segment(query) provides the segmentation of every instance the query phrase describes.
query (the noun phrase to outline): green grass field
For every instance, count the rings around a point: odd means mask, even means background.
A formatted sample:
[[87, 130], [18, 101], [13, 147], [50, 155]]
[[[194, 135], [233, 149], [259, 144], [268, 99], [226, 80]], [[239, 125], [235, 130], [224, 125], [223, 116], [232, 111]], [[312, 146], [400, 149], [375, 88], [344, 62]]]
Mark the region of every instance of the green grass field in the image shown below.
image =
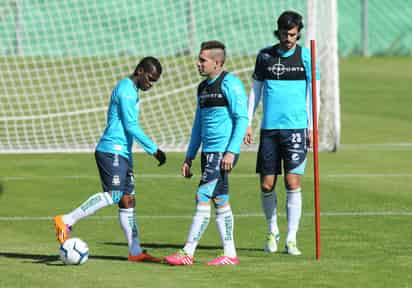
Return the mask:
[[[321, 189], [321, 260], [316, 262], [313, 209], [313, 178], [311, 157], [304, 181], [304, 213], [298, 238], [303, 255], [295, 257], [280, 253], [269, 256], [262, 251], [265, 229], [265, 224], [260, 206], [257, 177], [254, 173], [255, 153], [243, 153], [239, 162], [231, 177], [231, 201], [235, 216], [235, 236], [240, 263], [237, 267], [207, 267], [203, 263], [221, 252], [219, 239], [213, 219], [201, 241], [196, 256], [196, 264], [190, 267], [173, 267], [165, 265], [142, 263], [130, 263], [126, 261], [127, 247], [123, 234], [118, 224], [116, 207], [107, 208], [76, 225], [73, 235], [80, 237], [89, 244], [91, 256], [84, 266], [64, 266], [58, 259], [58, 245], [55, 240], [52, 219], [54, 215], [70, 211], [92, 194], [101, 190], [92, 154], [16, 155], [0, 155], [0, 287], [375, 287], [412, 287], [412, 247], [412, 194], [412, 140], [410, 126], [412, 122], [410, 89], [412, 80], [412, 58], [355, 58], [341, 61], [342, 147], [338, 153], [320, 153]], [[173, 252], [184, 244], [194, 208], [194, 194], [199, 177], [198, 170], [191, 181], [178, 176], [183, 154], [169, 152], [167, 164], [159, 169], [154, 160], [145, 154], [135, 154], [135, 165], [138, 219], [143, 246], [156, 256], [163, 256]], [[278, 183], [281, 238], [280, 246], [283, 246], [286, 226], [284, 188]]]

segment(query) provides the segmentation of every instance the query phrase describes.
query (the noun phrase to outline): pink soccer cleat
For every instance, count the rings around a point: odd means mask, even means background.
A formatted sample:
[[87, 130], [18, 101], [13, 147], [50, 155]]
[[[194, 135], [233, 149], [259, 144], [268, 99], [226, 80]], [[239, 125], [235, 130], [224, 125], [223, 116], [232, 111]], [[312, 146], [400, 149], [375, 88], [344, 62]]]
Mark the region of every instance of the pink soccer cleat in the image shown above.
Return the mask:
[[183, 250], [180, 250], [175, 253], [169, 256], [164, 257], [164, 261], [168, 264], [173, 265], [192, 265], [194, 261], [194, 257], [189, 255]]
[[207, 263], [208, 266], [228, 265], [238, 265], [239, 263], [238, 257], [230, 257], [223, 255], [224, 256], [220, 256], [208, 262]]

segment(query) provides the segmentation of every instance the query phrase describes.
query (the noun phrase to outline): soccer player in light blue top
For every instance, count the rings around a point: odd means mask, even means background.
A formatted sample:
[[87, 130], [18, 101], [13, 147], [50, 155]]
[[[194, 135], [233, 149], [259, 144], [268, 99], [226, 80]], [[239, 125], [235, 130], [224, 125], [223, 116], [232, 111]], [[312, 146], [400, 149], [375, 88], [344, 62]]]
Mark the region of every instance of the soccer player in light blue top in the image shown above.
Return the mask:
[[138, 229], [135, 217], [135, 198], [133, 168], [132, 149], [134, 141], [138, 142], [148, 154], [153, 155], [159, 162], [159, 166], [165, 164], [166, 156], [144, 132], [139, 125], [138, 121], [139, 111], [139, 90], [148, 91], [160, 77], [162, 70], [160, 62], [155, 57], [145, 57], [140, 61], [132, 75], [119, 81], [112, 92], [107, 117], [107, 126], [96, 148], [95, 157], [101, 180], [103, 192], [97, 193], [88, 198], [85, 202], [68, 214], [56, 216], [54, 220], [57, 240], [62, 243], [68, 238], [72, 226], [78, 221], [94, 213], [98, 210], [109, 205], [117, 204], [119, 208], [119, 221], [128, 243], [129, 253], [128, 260], [136, 262], [144, 261], [153, 262], [158, 262], [162, 260], [152, 256], [141, 249], [138, 233]]
[[207, 78], [198, 85], [197, 98], [197, 107], [190, 142], [187, 150], [186, 157], [181, 169], [182, 175], [188, 178], [192, 176], [191, 170], [192, 161], [195, 157], [200, 146], [202, 146], [201, 161], [201, 168], [202, 174], [196, 195], [196, 210], [186, 243], [183, 249], [172, 255], [165, 257], [165, 261], [172, 265], [188, 265], [193, 264], [195, 250], [202, 235], [209, 223], [211, 211], [211, 201], [216, 209], [216, 222], [224, 250], [224, 254], [208, 262], [209, 265], [239, 264], [233, 237], [233, 216], [229, 201], [228, 188], [228, 175], [237, 161], [240, 150], [240, 146], [248, 124], [247, 106], [246, 101], [247, 97], [242, 82], [234, 75], [223, 70], [223, 66], [225, 59], [225, 45], [215, 40], [202, 43], [197, 65], [200, 75]]
[[[262, 205], [268, 226], [268, 232], [265, 244], [265, 251], [271, 253], [278, 251], [279, 232], [276, 213], [277, 201], [275, 190], [277, 175], [282, 174], [282, 161], [285, 174], [284, 178], [287, 195], [286, 205], [288, 228], [286, 239], [286, 253], [293, 255], [300, 255], [301, 253], [297, 246], [296, 236], [302, 211], [301, 178], [304, 172], [306, 161], [307, 148], [312, 146], [311, 80], [311, 58], [309, 49], [297, 45], [303, 25], [302, 18], [298, 13], [291, 11], [284, 11], [277, 20], [277, 28], [274, 32], [275, 37], [279, 40], [278, 44], [262, 49], [257, 56], [253, 77], [254, 81], [249, 97], [249, 125], [245, 138], [246, 145], [252, 143], [252, 119], [262, 94], [263, 102], [263, 115], [260, 134], [260, 141], [256, 168], [256, 172], [260, 174]], [[319, 80], [319, 72], [316, 79]]]

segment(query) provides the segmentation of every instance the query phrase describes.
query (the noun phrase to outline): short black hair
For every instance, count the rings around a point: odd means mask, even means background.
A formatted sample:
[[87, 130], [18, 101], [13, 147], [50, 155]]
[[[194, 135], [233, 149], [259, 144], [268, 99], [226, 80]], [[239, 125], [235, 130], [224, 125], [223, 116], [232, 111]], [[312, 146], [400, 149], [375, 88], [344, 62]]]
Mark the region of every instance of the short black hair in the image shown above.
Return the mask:
[[162, 73], [162, 67], [159, 60], [156, 58], [151, 56], [147, 56], [142, 59], [141, 60], [136, 67], [134, 74], [136, 75], [139, 68], [141, 68], [146, 72], [150, 72], [154, 67], [160, 76]]
[[295, 28], [293, 27], [298, 27], [298, 33], [304, 27], [303, 22], [302, 16], [298, 13], [293, 11], [286, 11], [281, 14], [277, 20], [277, 29], [288, 30]]
[[222, 63], [222, 65], [224, 64], [226, 57], [226, 53], [225, 46], [222, 42], [215, 40], [209, 40], [211, 41], [202, 42], [201, 45], [201, 51], [206, 50], [217, 49], [221, 49], [223, 52], [223, 59], [221, 59]]
[[221, 49], [225, 51], [225, 45], [221, 42], [216, 40], [212, 40], [210, 41], [202, 42], [201, 45], [201, 50], [217, 49]]

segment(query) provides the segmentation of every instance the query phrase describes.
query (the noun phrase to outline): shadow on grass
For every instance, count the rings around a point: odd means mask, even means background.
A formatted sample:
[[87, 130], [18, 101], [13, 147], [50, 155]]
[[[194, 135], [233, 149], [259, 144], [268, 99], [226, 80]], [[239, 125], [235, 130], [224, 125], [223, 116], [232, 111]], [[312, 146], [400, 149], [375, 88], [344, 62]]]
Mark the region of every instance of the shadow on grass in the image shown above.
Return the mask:
[[[181, 249], [185, 245], [183, 244], [179, 244], [159, 243], [143, 243], [140, 245], [144, 248], [163, 249], [161, 248]], [[199, 245], [198, 247], [197, 245], [197, 250], [222, 250], [222, 246], [221, 246], [220, 246]], [[127, 246], [127, 242], [100, 242], [105, 245], [118, 246]], [[236, 250], [243, 251], [253, 251], [257, 252], [259, 251], [263, 251], [263, 249], [251, 248], [236, 248]]]
[[[2, 258], [1, 257], [19, 259], [28, 260], [32, 260], [31, 263], [39, 264], [43, 264], [55, 266], [64, 266], [64, 264], [60, 261], [60, 257], [57, 255], [32, 254], [24, 253], [14, 253], [0, 252], [0, 260]], [[114, 261], [127, 261], [127, 257], [115, 256], [92, 255], [89, 255], [89, 259], [105, 260]]]
[[[27, 260], [29, 260], [24, 262], [39, 264], [43, 264], [53, 266], [65, 266], [60, 260], [59, 255], [37, 254], [9, 252], [0, 252], [0, 260], [2, 257], [9, 258]], [[142, 243], [142, 248], [148, 248], [159, 249], [164, 248], [181, 249], [184, 245], [161, 243]], [[116, 261], [127, 261], [127, 257], [117, 256], [93, 255], [89, 255], [89, 259], [99, 260]], [[223, 248], [220, 246], [215, 246], [201, 245], [196, 249], [203, 250], [220, 250]], [[105, 245], [118, 246], [127, 246], [127, 243], [123, 242], [101, 242], [99, 243]], [[262, 251], [262, 249], [252, 248], [237, 248], [237, 250], [244, 251]], [[158, 264], [156, 263], [148, 263], [151, 264]]]

